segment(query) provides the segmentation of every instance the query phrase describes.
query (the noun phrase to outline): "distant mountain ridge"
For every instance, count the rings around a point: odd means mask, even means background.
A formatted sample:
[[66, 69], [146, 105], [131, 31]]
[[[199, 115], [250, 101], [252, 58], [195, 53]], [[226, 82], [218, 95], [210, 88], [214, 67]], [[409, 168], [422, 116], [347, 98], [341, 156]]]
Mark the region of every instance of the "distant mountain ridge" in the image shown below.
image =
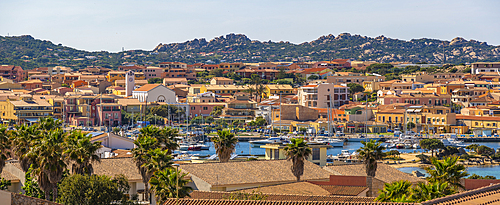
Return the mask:
[[282, 41], [278, 42], [252, 40], [244, 34], [230, 34], [214, 38], [208, 41], [204, 38], [191, 40], [181, 43], [160, 44], [151, 51], [136, 50], [113, 53], [105, 51], [95, 52], [90, 52], [61, 45], [57, 45], [49, 41], [36, 39], [29, 35], [6, 37], [0, 35], [0, 64], [19, 65], [26, 69], [59, 65], [72, 67], [76, 69], [91, 66], [101, 66], [111, 68], [116, 68], [121, 65], [128, 64], [138, 64], [155, 65], [160, 62], [171, 61], [178, 61], [188, 63], [252, 62], [281, 61], [317, 61], [340, 58], [384, 62], [416, 62], [443, 63], [443, 50], [446, 57], [445, 62], [455, 64], [482, 61], [500, 61], [500, 46], [494, 46], [474, 40], [468, 40], [458, 37], [450, 41], [424, 38], [407, 41], [389, 38], [381, 36], [375, 38], [358, 35], [352, 35], [348, 33], [343, 33], [336, 36], [332, 34], [320, 37], [314, 41], [297, 44]]
[[443, 62], [443, 46], [444, 44], [445, 62], [450, 63], [462, 63], [480, 61], [500, 61], [500, 46], [491, 46], [486, 43], [473, 40], [468, 41], [460, 37], [455, 38], [450, 41], [423, 38], [421, 39], [413, 39], [409, 41], [393, 39], [381, 36], [375, 38], [358, 35], [352, 35], [348, 33], [343, 33], [336, 36], [332, 35], [322, 36], [313, 41], [299, 44], [294, 44], [287, 42], [255, 41], [242, 34], [229, 34], [225, 36], [217, 37], [209, 41], [203, 39], [196, 39], [182, 43], [160, 44], [153, 50], [157, 52], [164, 52], [175, 56], [184, 57], [191, 57], [202, 54], [211, 53], [220, 55], [227, 61], [251, 61], [254, 59], [264, 59], [264, 61], [281, 61], [302, 60], [324, 60], [335, 58], [352, 58], [357, 60], [387, 62], [401, 61], [439, 63]]

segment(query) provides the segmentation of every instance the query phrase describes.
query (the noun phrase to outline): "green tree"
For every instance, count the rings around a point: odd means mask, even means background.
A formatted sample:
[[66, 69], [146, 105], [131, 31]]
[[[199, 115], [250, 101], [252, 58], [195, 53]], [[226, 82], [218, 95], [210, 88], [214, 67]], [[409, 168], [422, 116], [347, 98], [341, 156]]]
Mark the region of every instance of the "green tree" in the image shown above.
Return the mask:
[[151, 187], [155, 194], [157, 203], [161, 204], [161, 203], [165, 202], [168, 198], [177, 198], [177, 193], [179, 198], [182, 198], [190, 196], [189, 194], [193, 189], [187, 185], [191, 180], [186, 179], [187, 173], [181, 173], [180, 169], [178, 172], [176, 170], [169, 168], [171, 169], [164, 169], [155, 173], [150, 181]]
[[424, 139], [419, 142], [419, 143], [422, 149], [429, 150], [431, 150], [432, 153], [431, 154], [432, 158], [434, 155], [434, 150], [441, 149], [445, 148], [443, 142], [438, 139]]
[[0, 125], [0, 174], [1, 174], [5, 165], [6, 161], [10, 155], [10, 136], [9, 138], [10, 132], [7, 132], [7, 127], [3, 125]]
[[476, 152], [477, 148], [481, 145], [477, 144], [472, 144], [470, 145], [469, 145], [466, 147], [465, 148], [472, 151]]
[[418, 183], [416, 187], [411, 190], [412, 193], [410, 198], [414, 202], [421, 202], [430, 200], [443, 197], [449, 195], [454, 194], [455, 192], [452, 188], [449, 183], [445, 182], [435, 182], [431, 183]]
[[212, 139], [211, 139], [214, 144], [214, 146], [220, 162], [228, 162], [232, 153], [234, 152], [237, 142], [238, 144], [238, 139], [235, 137], [233, 133], [231, 133], [227, 130], [217, 131], [217, 136], [212, 137]]
[[352, 97], [352, 95], [359, 92], [363, 92], [364, 91], [364, 87], [356, 83], [350, 83], [346, 85], [348, 86], [346, 87], [349, 87], [349, 91]]
[[131, 150], [133, 158], [140, 173], [144, 184], [145, 184], [145, 188], [146, 198], [147, 202], [149, 199], [149, 188], [148, 183], [153, 173], [144, 166], [144, 164], [148, 163], [148, 151], [155, 149], [159, 147], [157, 139], [149, 135], [146, 135], [147, 131], [143, 127], [141, 135], [134, 141], [135, 147]]
[[113, 134], [118, 135], [121, 130], [120, 128], [116, 127], [114, 127], [112, 131]]
[[221, 69], [213, 69], [215, 70], [211, 70], [209, 73], [210, 75], [214, 75], [216, 77], [222, 77], [223, 75], [223, 70]]
[[148, 80], [148, 84], [159, 84], [163, 83], [163, 79], [159, 78], [151, 78], [149, 79]]
[[484, 176], [481, 176], [476, 174], [472, 174], [472, 175], [467, 178], [470, 179], [496, 179], [496, 177], [488, 175]]
[[411, 130], [416, 127], [415, 123], [411, 122], [408, 122], [407, 125], [407, 129], [410, 130]]
[[310, 75], [307, 79], [310, 81], [321, 79], [321, 77], [317, 75]]
[[38, 184], [36, 180], [34, 180], [32, 174], [33, 170], [33, 166], [31, 165], [28, 170], [25, 174], [25, 182], [22, 188], [21, 189], [25, 191], [25, 195], [37, 198], [42, 198], [42, 200], [45, 196], [44, 192], [40, 189]]
[[60, 196], [57, 201], [60, 203], [67, 205], [85, 205], [83, 204], [107, 205], [112, 204], [119, 201], [123, 198], [124, 193], [120, 192], [118, 183], [107, 176], [103, 175], [101, 176], [95, 175], [89, 176], [85, 176], [76, 174], [65, 178], [60, 185], [60, 189], [61, 191]]
[[10, 180], [7, 180], [3, 178], [1, 178], [0, 181], [0, 190], [7, 190], [9, 186], [11, 186], [12, 185]]
[[223, 111], [224, 107], [223, 105], [219, 106], [215, 106], [211, 112], [210, 115], [214, 117], [217, 117], [222, 114], [222, 109]]
[[360, 142], [364, 145], [356, 151], [359, 153], [358, 157], [362, 160], [365, 165], [366, 172], [367, 176], [367, 183], [369, 190], [367, 193], [367, 195], [371, 196], [371, 192], [373, 191], [372, 184], [372, 180], [376, 173], [377, 167], [377, 160], [382, 160], [385, 155], [383, 152], [384, 149], [385, 151], [385, 147], [381, 146], [381, 142], [376, 142], [375, 140], [371, 140], [367, 142], [363, 141]]
[[178, 129], [175, 129], [171, 127], [164, 127], [159, 131], [159, 135], [157, 137], [158, 142], [162, 147], [162, 149], [167, 151], [167, 154], [172, 154], [174, 150], [176, 150], [179, 146], [177, 136], [179, 135], [178, 133]]
[[442, 160], [438, 160], [434, 158], [431, 159], [431, 163], [433, 164], [433, 167], [428, 167], [424, 169], [431, 175], [427, 179], [430, 183], [438, 182], [442, 183], [447, 182], [452, 186], [456, 188], [463, 188], [460, 182], [460, 179], [467, 176], [468, 174], [464, 165], [458, 163], [457, 165], [458, 157], [446, 157]]
[[385, 183], [384, 187], [383, 189], [379, 191], [379, 196], [375, 199], [376, 201], [385, 202], [390, 202], [396, 199], [402, 198], [404, 196], [410, 196], [410, 194], [412, 183], [408, 181], [404, 180], [400, 180], [402, 181], [397, 181], [390, 183]]
[[[65, 162], [65, 158], [63, 153], [66, 149], [64, 141], [65, 137], [65, 134], [62, 129], [58, 128], [57, 129], [53, 128], [53, 130], [51, 130], [42, 138], [37, 142], [36, 146], [32, 147], [28, 153], [28, 155], [35, 161], [33, 161], [36, 165], [33, 173], [37, 176], [40, 187], [45, 193], [45, 199], [49, 199], [49, 194], [51, 190], [53, 195], [53, 200], [57, 199], [57, 184], [62, 178], [65, 170], [67, 166]], [[47, 128], [50, 126], [46, 126]]]
[[100, 157], [96, 153], [101, 147], [101, 141], [91, 142], [91, 136], [83, 133], [78, 130], [76, 131], [72, 131], [70, 135], [66, 138], [66, 148], [63, 153], [69, 160], [73, 162], [72, 167], [72, 174], [93, 175], [93, 169], [92, 162], [100, 162]]
[[18, 159], [21, 167], [24, 172], [27, 172], [30, 167], [33, 160], [27, 154], [31, 147], [33, 147], [35, 142], [40, 138], [41, 138], [40, 131], [37, 126], [33, 125], [33, 126], [22, 125], [16, 126], [16, 130], [12, 133], [11, 138], [12, 146], [12, 150], [14, 154]]
[[161, 150], [160, 148], [156, 148], [155, 150], [151, 149], [147, 151], [147, 155], [142, 158], [144, 158], [146, 162], [142, 165], [146, 170], [146, 172], [153, 173], [153, 174], [157, 172], [158, 171], [166, 169], [171, 168], [173, 163], [172, 160], [173, 158], [168, 154], [167, 150]]
[[495, 150], [491, 148], [484, 145], [482, 145], [476, 148], [476, 153], [480, 155], [489, 156], [493, 155], [495, 154]]
[[298, 181], [300, 181], [300, 177], [303, 175], [304, 171], [304, 160], [308, 160], [306, 159], [311, 155], [312, 151], [311, 149], [304, 140], [305, 139], [300, 138], [296, 139], [295, 138], [291, 138], [291, 143], [287, 145], [284, 149], [287, 159], [292, 161], [291, 171]]

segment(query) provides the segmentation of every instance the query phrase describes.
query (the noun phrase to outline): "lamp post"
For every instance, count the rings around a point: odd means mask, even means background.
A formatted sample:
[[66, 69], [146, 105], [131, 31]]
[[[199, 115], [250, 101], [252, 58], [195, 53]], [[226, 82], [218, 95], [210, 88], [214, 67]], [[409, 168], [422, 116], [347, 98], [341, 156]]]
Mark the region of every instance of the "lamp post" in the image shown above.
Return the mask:
[[156, 122], [157, 118], [156, 120], [157, 114], [154, 114], [155, 116], [154, 120], [155, 118], [155, 127], [157, 124]]
[[179, 172], [178, 169], [180, 165], [178, 164], [172, 164], [172, 166], [176, 167], [176, 205], [178, 205], [179, 195], [178, 196], [178, 192], [179, 186], [178, 188], [179, 175], [178, 177]]

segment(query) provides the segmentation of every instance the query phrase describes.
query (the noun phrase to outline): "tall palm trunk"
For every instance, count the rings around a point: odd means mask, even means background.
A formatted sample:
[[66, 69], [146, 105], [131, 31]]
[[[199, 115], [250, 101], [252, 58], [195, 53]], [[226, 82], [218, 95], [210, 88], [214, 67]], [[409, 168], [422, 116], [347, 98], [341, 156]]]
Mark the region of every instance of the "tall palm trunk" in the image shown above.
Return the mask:
[[368, 190], [366, 194], [367, 197], [372, 197], [373, 195], [373, 177], [371, 176], [366, 176], [366, 184], [368, 188]]

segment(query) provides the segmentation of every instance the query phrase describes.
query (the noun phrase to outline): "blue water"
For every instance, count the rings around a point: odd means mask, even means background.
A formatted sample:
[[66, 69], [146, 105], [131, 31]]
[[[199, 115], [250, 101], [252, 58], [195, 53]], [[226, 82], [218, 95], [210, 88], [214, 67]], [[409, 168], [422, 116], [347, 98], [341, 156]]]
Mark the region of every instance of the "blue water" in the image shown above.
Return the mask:
[[[242, 155], [265, 155], [265, 149], [257, 147], [251, 147], [250, 142], [239, 142], [236, 148], [235, 154]], [[359, 142], [348, 142], [342, 147], [336, 147], [327, 150], [327, 155], [335, 155], [339, 154], [343, 150], [349, 150], [350, 153], [354, 152], [363, 145]], [[211, 145], [209, 150], [195, 151], [187, 151], [187, 153], [192, 154], [198, 154], [201, 156], [206, 156], [210, 155], [215, 154], [215, 150], [212, 142], [208, 142], [207, 145]], [[478, 144], [487, 146], [496, 150], [496, 149], [500, 148], [500, 142], [492, 142], [472, 143], [468, 142], [463, 144], [467, 145], [472, 144]], [[399, 152], [404, 153], [411, 153], [416, 151], [420, 152], [424, 150], [418, 149], [398, 149]], [[385, 143], [382, 144], [385, 145]], [[178, 151], [175, 152], [178, 153]]]
[[[469, 176], [473, 174], [478, 174], [476, 175], [484, 176], [488, 175], [496, 177], [498, 179], [500, 179], [500, 166], [498, 165], [488, 165], [486, 166], [480, 166], [468, 167], [467, 170], [468, 174], [469, 172]], [[398, 168], [398, 170], [399, 170], [406, 173], [413, 173], [411, 172], [417, 170], [426, 175], [427, 177], [428, 175], [424, 169], [417, 167], [406, 167], [402, 168]]]

